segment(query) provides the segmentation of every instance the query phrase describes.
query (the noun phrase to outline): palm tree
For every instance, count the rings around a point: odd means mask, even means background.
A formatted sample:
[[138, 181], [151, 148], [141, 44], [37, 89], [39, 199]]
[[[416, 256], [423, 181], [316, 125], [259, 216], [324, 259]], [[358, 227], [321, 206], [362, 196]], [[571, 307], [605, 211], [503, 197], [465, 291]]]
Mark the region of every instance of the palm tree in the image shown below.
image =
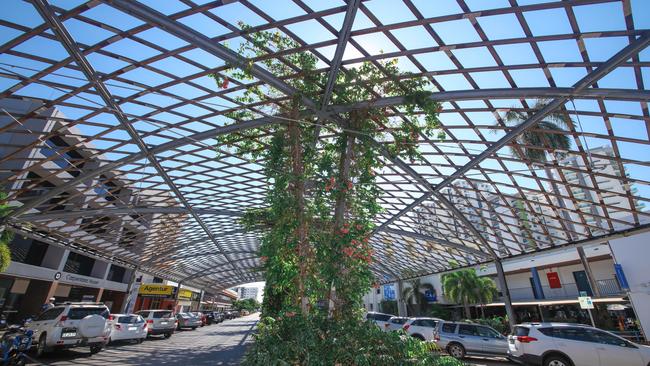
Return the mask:
[[479, 284], [476, 289], [477, 291], [477, 299], [481, 306], [481, 317], [485, 318], [484, 306], [487, 304], [492, 302], [497, 296], [498, 292], [495, 284], [493, 280], [487, 277], [482, 277], [478, 279]]
[[[550, 170], [544, 163], [548, 162], [551, 153], [557, 158], [563, 158], [565, 155], [564, 151], [568, 150], [571, 146], [571, 141], [568, 135], [565, 133], [567, 128], [572, 122], [571, 118], [564, 112], [557, 110], [546, 115], [542, 121], [538, 122], [536, 126], [528, 129], [516, 137], [515, 140], [518, 146], [511, 146], [512, 153], [523, 160], [528, 160], [534, 163], [539, 163], [544, 164], [544, 168], [547, 178], [550, 180], [553, 192], [557, 199], [563, 217], [569, 226], [568, 238], [571, 240], [575, 229], [565, 208], [564, 200], [561, 198], [559, 190], [554, 180]], [[511, 109], [505, 114], [504, 118], [506, 125], [516, 126], [527, 120], [543, 108], [548, 104], [548, 100], [541, 99], [536, 101], [532, 108], [528, 111], [519, 111]]]
[[465, 313], [465, 317], [469, 319], [471, 316], [469, 305], [478, 302], [478, 295], [476, 290], [479, 285], [479, 279], [474, 270], [470, 269], [466, 269], [446, 274], [442, 278], [442, 283], [445, 295], [449, 300], [463, 305]]
[[435, 291], [434, 287], [428, 283], [422, 283], [419, 278], [408, 282], [410, 286], [403, 289], [402, 294], [402, 298], [409, 304], [413, 304], [413, 307], [412, 307], [414, 315], [419, 316], [422, 312], [422, 308], [425, 302], [424, 299], [424, 294], [427, 290], [431, 291]]

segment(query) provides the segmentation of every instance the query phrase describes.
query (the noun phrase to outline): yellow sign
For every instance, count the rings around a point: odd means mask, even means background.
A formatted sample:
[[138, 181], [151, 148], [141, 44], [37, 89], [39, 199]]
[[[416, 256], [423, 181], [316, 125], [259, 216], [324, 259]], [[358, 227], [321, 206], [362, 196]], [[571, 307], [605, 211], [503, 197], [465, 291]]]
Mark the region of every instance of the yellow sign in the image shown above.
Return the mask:
[[172, 296], [175, 288], [174, 286], [159, 284], [142, 284], [139, 289], [139, 295], [150, 296]]
[[188, 300], [192, 298], [192, 292], [191, 290], [183, 289], [178, 290], [180, 291], [178, 297], [180, 299], [186, 299]]

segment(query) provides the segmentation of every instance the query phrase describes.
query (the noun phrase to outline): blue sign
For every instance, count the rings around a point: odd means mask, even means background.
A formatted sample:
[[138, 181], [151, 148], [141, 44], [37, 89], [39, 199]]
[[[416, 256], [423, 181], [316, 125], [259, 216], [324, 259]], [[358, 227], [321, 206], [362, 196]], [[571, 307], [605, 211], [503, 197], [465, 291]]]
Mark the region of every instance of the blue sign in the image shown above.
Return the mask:
[[392, 284], [388, 284], [390, 285], [384, 285], [384, 299], [387, 300], [394, 300], [396, 299], [395, 294], [396, 296], [394, 285]]
[[427, 302], [436, 302], [437, 300], [437, 295], [435, 289], [433, 290], [429, 290], [425, 291], [424, 295]]
[[629, 285], [625, 275], [621, 264], [614, 264], [616, 278], [618, 279], [619, 284], [621, 288], [625, 290], [629, 290]]

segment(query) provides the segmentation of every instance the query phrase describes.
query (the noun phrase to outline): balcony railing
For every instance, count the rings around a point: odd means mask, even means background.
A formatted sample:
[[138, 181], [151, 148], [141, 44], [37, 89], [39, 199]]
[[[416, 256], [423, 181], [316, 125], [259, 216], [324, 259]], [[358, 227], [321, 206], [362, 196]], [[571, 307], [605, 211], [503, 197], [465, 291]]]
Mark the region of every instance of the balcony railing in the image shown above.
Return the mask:
[[[563, 283], [561, 288], [551, 288], [548, 286], [542, 286], [545, 300], [553, 300], [576, 299], [579, 295], [579, 291], [575, 283]], [[616, 279], [596, 280], [601, 296], [604, 297], [622, 295], [625, 293], [621, 289]], [[532, 287], [523, 287], [519, 288], [510, 288], [511, 301], [524, 301], [535, 300], [535, 299]]]

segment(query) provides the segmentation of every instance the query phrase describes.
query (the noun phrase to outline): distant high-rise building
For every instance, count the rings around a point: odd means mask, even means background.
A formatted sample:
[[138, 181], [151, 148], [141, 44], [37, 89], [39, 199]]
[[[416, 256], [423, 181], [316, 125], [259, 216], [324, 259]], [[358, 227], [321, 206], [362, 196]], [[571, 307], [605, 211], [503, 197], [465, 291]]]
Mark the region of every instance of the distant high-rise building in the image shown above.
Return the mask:
[[231, 290], [236, 292], [238, 296], [239, 299], [252, 299], [259, 300], [258, 298], [259, 288], [257, 287], [245, 287], [241, 286], [239, 287], [235, 287], [231, 289]]

